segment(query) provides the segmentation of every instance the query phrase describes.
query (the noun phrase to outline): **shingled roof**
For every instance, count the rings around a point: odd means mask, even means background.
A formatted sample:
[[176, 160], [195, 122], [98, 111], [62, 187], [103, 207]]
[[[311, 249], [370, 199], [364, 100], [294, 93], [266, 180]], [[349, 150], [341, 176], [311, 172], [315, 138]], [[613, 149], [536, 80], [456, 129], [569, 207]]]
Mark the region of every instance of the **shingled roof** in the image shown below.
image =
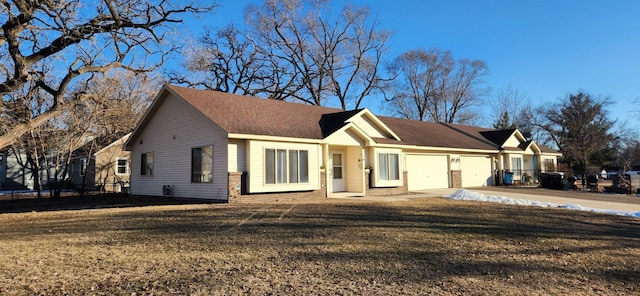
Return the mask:
[[491, 130], [479, 131], [479, 133], [487, 139], [496, 144], [501, 146], [502, 145], [511, 137], [516, 130], [517, 129], [505, 129], [503, 130]]
[[364, 109], [356, 109], [358, 110], [344, 111], [333, 113], [323, 114], [319, 122], [323, 137], [326, 137], [330, 135], [346, 125], [346, 121], [357, 114]]
[[[346, 121], [364, 109], [345, 111], [340, 109], [308, 105], [283, 101], [271, 100], [207, 90], [200, 90], [172, 85], [166, 85], [165, 89], [175, 94], [223, 129], [228, 133], [285, 137], [309, 139], [323, 139], [343, 127]], [[449, 148], [488, 150], [499, 150], [501, 145], [515, 130], [495, 130], [471, 126], [417, 121], [383, 116], [376, 116], [380, 121], [396, 133], [400, 139], [374, 138], [377, 143]], [[545, 147], [544, 152], [556, 152]]]
[[214, 91], [200, 90], [171, 85], [165, 87], [179, 96], [229, 133], [275, 136], [312, 139], [323, 139], [323, 133], [318, 125], [324, 114], [343, 112], [341, 109], [328, 108], [275, 100], [269, 100]]
[[[402, 141], [400, 144], [434, 147], [470, 149], [491, 150], [499, 150], [498, 146], [492, 144], [485, 140], [479, 139], [463, 133], [454, 129], [450, 126], [442, 123], [426, 122], [389, 117], [379, 116], [378, 118], [398, 135]], [[393, 143], [393, 141], [375, 138], [375, 141], [381, 143]]]

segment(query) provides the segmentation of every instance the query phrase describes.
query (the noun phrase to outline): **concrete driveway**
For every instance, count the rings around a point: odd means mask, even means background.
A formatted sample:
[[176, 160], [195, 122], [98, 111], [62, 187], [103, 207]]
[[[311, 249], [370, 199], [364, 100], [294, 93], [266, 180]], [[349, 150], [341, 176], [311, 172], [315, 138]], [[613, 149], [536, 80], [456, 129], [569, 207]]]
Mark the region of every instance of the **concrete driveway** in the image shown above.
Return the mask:
[[[478, 192], [487, 195], [501, 196], [516, 199], [532, 200], [563, 205], [564, 204], [576, 204], [581, 206], [590, 208], [630, 212], [635, 212], [640, 211], [640, 203], [623, 202], [625, 201], [621, 198], [615, 198], [614, 194], [611, 195], [602, 193], [601, 199], [594, 199], [580, 198], [579, 193], [574, 197], [567, 197], [552, 195], [552, 192], [547, 191], [543, 191], [539, 194], [523, 193], [516, 190], [510, 191], [505, 191], [479, 190], [470, 189], [470, 191]], [[603, 200], [609, 196], [611, 200]], [[584, 193], [593, 195], [598, 193]]]
[[[500, 196], [515, 199], [531, 200], [562, 205], [567, 204], [579, 205], [585, 207], [597, 209], [610, 210], [629, 212], [636, 212], [640, 211], [640, 197], [638, 197], [638, 202], [625, 202], [624, 199], [630, 200], [636, 197], [626, 198], [613, 198], [616, 196], [611, 196], [610, 200], [606, 200], [609, 196], [603, 193], [599, 200], [579, 198], [580, 194], [576, 192], [575, 197], [565, 197], [557, 195], [553, 195], [554, 191], [540, 191], [540, 193], [522, 192], [515, 190], [501, 191], [503, 190], [493, 190], [489, 187], [485, 188], [472, 189], [464, 189], [469, 191], [481, 193], [485, 195]], [[454, 188], [449, 188], [445, 189], [437, 189], [416, 191], [406, 195], [380, 196], [350, 197], [346, 196], [338, 198], [377, 201], [385, 201], [389, 202], [396, 201], [405, 201], [418, 198], [441, 197], [455, 192], [460, 189]]]

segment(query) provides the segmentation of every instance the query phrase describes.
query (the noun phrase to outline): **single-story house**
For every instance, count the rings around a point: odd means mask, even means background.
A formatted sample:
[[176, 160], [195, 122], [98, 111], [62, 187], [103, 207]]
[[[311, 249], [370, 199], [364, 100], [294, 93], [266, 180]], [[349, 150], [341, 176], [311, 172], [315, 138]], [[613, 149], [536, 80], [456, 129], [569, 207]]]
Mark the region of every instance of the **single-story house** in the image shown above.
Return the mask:
[[86, 145], [74, 151], [68, 175], [71, 182], [76, 189], [84, 188], [86, 190], [98, 190], [102, 192], [127, 192], [129, 187], [130, 165], [129, 160], [130, 156], [130, 152], [122, 149], [125, 142], [129, 139], [130, 133], [129, 133], [110, 143], [108, 139], [114, 139], [114, 134], [104, 138], [104, 142], [97, 138], [93, 144], [94, 148], [87, 149]]
[[96, 189], [106, 192], [128, 192], [130, 181], [131, 168], [130, 167], [130, 151], [122, 150], [123, 146], [129, 138], [131, 134], [130, 132], [119, 139], [94, 153], [95, 170], [94, 177], [94, 181], [96, 185]]
[[175, 197], [212, 199], [230, 201], [237, 199], [257, 198], [265, 194], [312, 194], [317, 196], [395, 194], [424, 189], [490, 186], [502, 182], [502, 172], [509, 171], [514, 182], [522, 182], [530, 175], [555, 168], [559, 153], [528, 140], [517, 130], [495, 130], [471, 126], [417, 121], [375, 115], [368, 109], [345, 111], [338, 109], [166, 85], [161, 90], [125, 145], [125, 150], [131, 151], [131, 193], [135, 195], [170, 195]]

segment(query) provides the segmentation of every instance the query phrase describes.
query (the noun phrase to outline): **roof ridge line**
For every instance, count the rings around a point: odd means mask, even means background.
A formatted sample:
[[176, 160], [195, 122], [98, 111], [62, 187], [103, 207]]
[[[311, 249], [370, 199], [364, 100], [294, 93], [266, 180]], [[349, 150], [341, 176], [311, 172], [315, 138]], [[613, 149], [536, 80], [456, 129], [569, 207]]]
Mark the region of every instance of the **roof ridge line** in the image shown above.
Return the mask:
[[497, 148], [497, 149], [501, 149], [503, 148], [499, 146], [491, 141], [487, 140], [486, 138], [482, 138], [471, 134], [453, 126], [451, 124], [442, 122], [437, 122], [437, 123], [442, 125], [467, 136], [475, 139], [490, 145]]

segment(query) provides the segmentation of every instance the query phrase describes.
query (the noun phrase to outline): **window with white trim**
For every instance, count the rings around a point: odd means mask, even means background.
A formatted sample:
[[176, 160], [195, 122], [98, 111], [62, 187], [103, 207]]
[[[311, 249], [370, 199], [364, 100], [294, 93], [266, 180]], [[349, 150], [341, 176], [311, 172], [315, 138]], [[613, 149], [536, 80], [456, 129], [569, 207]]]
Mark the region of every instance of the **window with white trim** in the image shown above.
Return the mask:
[[545, 159], [544, 160], [544, 165], [543, 167], [544, 171], [554, 171], [556, 170], [556, 166], [554, 160], [549, 158]]
[[378, 176], [379, 180], [399, 180], [399, 154], [395, 153], [378, 153], [378, 166], [379, 164], [378, 172]]
[[117, 158], [116, 161], [116, 174], [119, 175], [125, 175], [129, 173], [128, 164], [128, 158]]
[[213, 170], [212, 172], [213, 164], [213, 145], [192, 148], [191, 160], [191, 183], [213, 183]]
[[149, 152], [145, 153], [141, 153], [141, 175], [153, 176], [153, 173], [154, 160], [154, 156], [153, 152]]
[[308, 151], [306, 150], [270, 149], [265, 149], [265, 183], [270, 184], [309, 183], [309, 164]]

